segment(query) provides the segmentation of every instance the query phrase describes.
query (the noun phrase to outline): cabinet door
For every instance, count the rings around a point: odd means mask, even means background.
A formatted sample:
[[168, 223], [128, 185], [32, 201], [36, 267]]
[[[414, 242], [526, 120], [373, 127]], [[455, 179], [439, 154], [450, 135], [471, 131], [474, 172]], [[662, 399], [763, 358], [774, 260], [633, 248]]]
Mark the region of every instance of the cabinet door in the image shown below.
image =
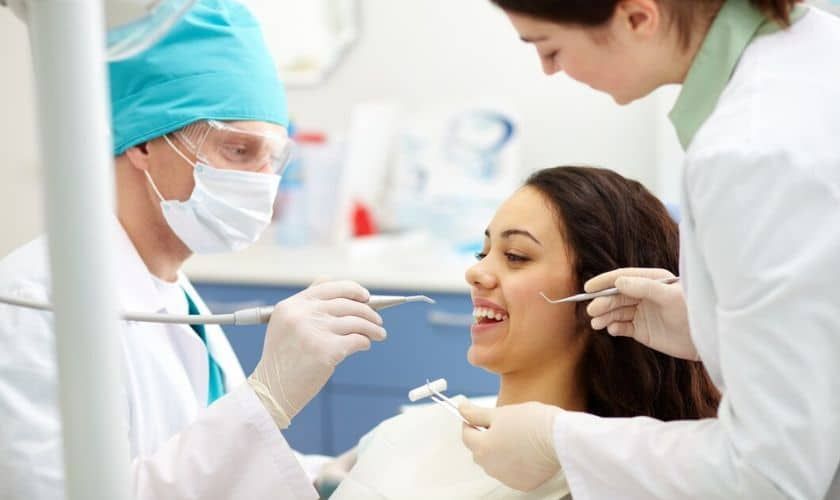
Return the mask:
[[462, 393], [469, 395], [484, 394], [495, 394], [499, 388], [497, 377], [467, 363], [466, 354], [471, 342], [469, 325], [472, 321], [472, 306], [470, 298], [464, 294], [431, 294], [437, 303], [433, 305], [419, 304], [408, 304], [381, 311], [389, 337], [386, 341], [373, 345], [371, 350], [352, 356], [340, 365], [332, 379], [333, 383], [405, 390], [421, 385], [427, 379], [447, 378], [449, 384], [449, 394]]

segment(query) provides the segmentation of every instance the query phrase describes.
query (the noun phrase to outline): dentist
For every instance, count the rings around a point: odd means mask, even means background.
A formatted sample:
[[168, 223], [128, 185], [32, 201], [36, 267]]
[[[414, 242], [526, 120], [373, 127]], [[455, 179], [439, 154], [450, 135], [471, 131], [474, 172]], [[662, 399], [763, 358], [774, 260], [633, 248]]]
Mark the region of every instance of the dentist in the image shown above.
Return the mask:
[[[235, 251], [253, 243], [270, 222], [275, 194], [289, 151], [285, 94], [255, 18], [238, 2], [230, 0], [202, 0], [152, 49], [109, 66], [114, 144], [117, 207], [111, 232], [118, 243], [118, 285], [114, 292], [124, 310], [189, 314], [207, 313], [206, 307], [179, 268], [192, 253]], [[318, 284], [276, 305], [267, 329], [262, 359], [247, 380], [220, 327], [208, 325], [171, 325], [125, 322], [115, 334], [121, 339], [124, 373], [102, 373], [102, 377], [120, 377], [124, 386], [125, 418], [121, 423], [131, 447], [133, 491], [137, 499], [198, 499], [317, 498], [316, 492], [281, 432], [322, 387], [340, 361], [386, 336], [379, 315], [366, 304], [370, 293], [355, 282], [330, 282]], [[63, 499], [62, 425], [58, 413], [54, 330], [51, 313], [0, 305], [0, 499]], [[50, 281], [45, 236], [14, 251], [0, 262], [0, 294], [49, 301]]]

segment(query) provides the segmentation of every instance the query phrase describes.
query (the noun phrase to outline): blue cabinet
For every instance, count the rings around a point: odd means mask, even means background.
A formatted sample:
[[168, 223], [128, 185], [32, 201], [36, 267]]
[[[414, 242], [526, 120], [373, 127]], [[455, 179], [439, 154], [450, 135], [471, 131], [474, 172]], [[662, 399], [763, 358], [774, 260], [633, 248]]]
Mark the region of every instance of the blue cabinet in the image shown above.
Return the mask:
[[[467, 363], [466, 354], [470, 343], [471, 301], [467, 294], [429, 294], [437, 303], [433, 305], [409, 304], [381, 311], [389, 337], [385, 342], [374, 344], [371, 350], [352, 356], [340, 365], [322, 392], [303, 411], [284, 434], [293, 447], [302, 453], [338, 454], [355, 445], [359, 438], [384, 419], [397, 413], [401, 405], [408, 403], [406, 392], [430, 379], [445, 378], [450, 382], [449, 394], [489, 395], [497, 392], [499, 378]], [[250, 285], [223, 285], [198, 282], [194, 285], [213, 312], [222, 313], [241, 308], [273, 304], [297, 292], [297, 288]], [[225, 331], [247, 374], [252, 372], [262, 353], [265, 327], [261, 326], [226, 327]], [[423, 291], [373, 290], [376, 294], [404, 294], [413, 295]]]

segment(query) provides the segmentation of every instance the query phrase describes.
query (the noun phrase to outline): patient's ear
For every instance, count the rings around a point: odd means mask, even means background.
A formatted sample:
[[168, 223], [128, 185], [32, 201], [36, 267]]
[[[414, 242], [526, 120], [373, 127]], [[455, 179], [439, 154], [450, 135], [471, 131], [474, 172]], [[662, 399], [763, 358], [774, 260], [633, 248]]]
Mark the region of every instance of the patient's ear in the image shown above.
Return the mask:
[[131, 166], [143, 171], [148, 171], [150, 164], [150, 157], [147, 144], [146, 142], [133, 146], [127, 149], [124, 154]]

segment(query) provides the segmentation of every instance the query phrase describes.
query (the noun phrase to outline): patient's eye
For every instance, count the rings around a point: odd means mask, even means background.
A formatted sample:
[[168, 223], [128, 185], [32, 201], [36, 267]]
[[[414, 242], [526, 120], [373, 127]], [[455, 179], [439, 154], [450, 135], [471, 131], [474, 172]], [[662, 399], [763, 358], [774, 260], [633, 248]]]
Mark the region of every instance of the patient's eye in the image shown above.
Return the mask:
[[531, 260], [527, 257], [516, 254], [515, 253], [507, 252], [505, 255], [508, 261], [512, 263], [522, 263]]
[[485, 252], [477, 252], [475, 255], [476, 260], [480, 261], [484, 259], [487, 255], [487, 253]]

